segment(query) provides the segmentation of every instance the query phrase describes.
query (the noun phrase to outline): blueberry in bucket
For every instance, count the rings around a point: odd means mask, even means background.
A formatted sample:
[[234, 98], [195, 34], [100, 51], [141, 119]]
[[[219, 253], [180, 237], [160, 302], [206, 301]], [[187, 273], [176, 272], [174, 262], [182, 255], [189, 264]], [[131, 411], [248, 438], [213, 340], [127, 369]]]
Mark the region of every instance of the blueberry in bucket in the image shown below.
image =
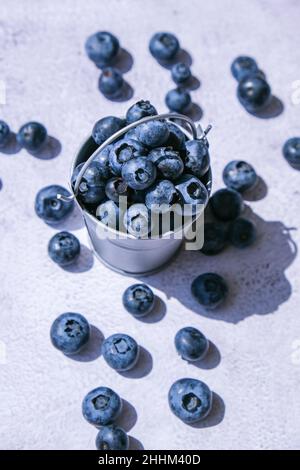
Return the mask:
[[179, 193], [172, 182], [167, 180], [158, 181], [146, 192], [145, 203], [148, 209], [154, 212], [161, 213], [167, 212], [175, 204], [181, 204], [181, 198]]
[[169, 129], [168, 125], [165, 121], [161, 120], [154, 120], [152, 121], [144, 122], [137, 127], [136, 132], [138, 138], [141, 143], [148, 147], [152, 148], [160, 146], [164, 144], [167, 140], [169, 136]]
[[98, 427], [107, 425], [113, 423], [117, 419], [121, 412], [122, 408], [122, 401], [118, 394], [111, 389], [107, 387], [101, 386], [89, 392], [85, 397], [82, 403], [82, 412], [84, 417], [89, 423], [94, 425]]
[[78, 353], [87, 343], [90, 337], [90, 325], [84, 316], [80, 314], [71, 312], [67, 312], [60, 315], [53, 323], [51, 327], [50, 334], [51, 341], [54, 347], [61, 351], [65, 354], [69, 355]]
[[139, 354], [139, 347], [135, 340], [128, 335], [119, 333], [121, 334], [115, 334], [109, 337], [103, 342], [102, 349], [102, 353], [105, 360], [109, 366], [118, 371], [126, 371], [132, 369], [136, 364], [138, 360]]
[[[101, 164], [97, 162], [93, 161], [88, 167], [85, 171], [79, 185], [78, 190], [78, 196], [81, 202], [90, 205], [98, 204], [104, 200], [105, 196], [105, 187], [106, 183], [102, 176], [103, 172]], [[75, 169], [72, 176], [71, 181], [74, 189], [79, 173], [85, 163], [80, 163]]]
[[208, 198], [208, 194], [205, 186], [199, 179], [192, 175], [185, 174], [176, 182], [175, 187], [178, 192], [183, 200], [184, 204], [194, 206], [201, 205], [205, 205]]
[[107, 181], [105, 188], [105, 191], [106, 195], [110, 200], [116, 202], [114, 203], [119, 203], [119, 198], [122, 197], [120, 196], [129, 198], [130, 194], [131, 194], [130, 189], [127, 184], [122, 178], [118, 177], [114, 177]]
[[157, 115], [158, 114], [156, 108], [147, 100], [140, 100], [129, 108], [126, 114], [126, 120], [128, 124], [130, 124], [141, 119], [145, 117]]
[[145, 204], [137, 203], [130, 206], [127, 210], [124, 215], [124, 220], [123, 218], [124, 225], [128, 232], [130, 234], [137, 238], [142, 238], [147, 236], [151, 230], [151, 215], [148, 209]]
[[96, 212], [96, 218], [106, 225], [117, 230], [118, 230], [119, 226], [119, 208], [117, 204], [111, 200], [109, 200], [102, 203], [97, 207]]
[[123, 164], [122, 169], [122, 176], [123, 180], [127, 183], [130, 188], [137, 190], [142, 190], [147, 188], [151, 186], [154, 182], [156, 178], [157, 172], [155, 165], [146, 157], [138, 157], [133, 159], [132, 159]]
[[190, 378], [182, 378], [173, 383], [169, 391], [168, 398], [170, 408], [173, 413], [184, 422], [189, 424], [193, 424], [206, 417], [211, 410], [212, 404], [212, 393], [208, 386], [202, 381]]
[[56, 198], [58, 194], [68, 197], [71, 195], [69, 191], [63, 187], [58, 185], [51, 185], [41, 189], [36, 195], [35, 204], [35, 211], [37, 215], [47, 223], [52, 224], [58, 223], [67, 218], [70, 214], [74, 208], [74, 200], [66, 201]]
[[185, 143], [186, 155], [184, 163], [187, 171], [192, 174], [198, 178], [201, 178], [209, 169], [210, 164], [210, 160], [208, 148], [206, 144], [201, 140], [190, 140]]
[[179, 151], [174, 150], [170, 147], [160, 147], [149, 151], [148, 159], [154, 163], [158, 171], [158, 176], [166, 179], [175, 180], [180, 177], [184, 170], [184, 164], [180, 155]]
[[147, 155], [147, 151], [143, 145], [136, 140], [125, 137], [117, 141], [116, 143], [112, 144], [109, 155], [109, 163], [112, 173], [119, 176], [121, 175], [122, 169], [123, 164], [132, 159], [139, 156]]
[[95, 141], [99, 146], [111, 136], [120, 130], [126, 125], [124, 120], [114, 116], [106, 116], [96, 122], [93, 128], [92, 132], [92, 136]]

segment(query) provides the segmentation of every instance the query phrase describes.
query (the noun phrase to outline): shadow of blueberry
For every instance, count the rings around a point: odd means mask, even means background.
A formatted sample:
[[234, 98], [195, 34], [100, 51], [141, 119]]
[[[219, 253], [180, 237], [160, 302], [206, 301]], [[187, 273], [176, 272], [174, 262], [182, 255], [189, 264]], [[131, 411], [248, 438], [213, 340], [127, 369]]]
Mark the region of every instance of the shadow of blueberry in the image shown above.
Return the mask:
[[190, 364], [200, 369], [207, 370], [213, 369], [219, 365], [221, 361], [221, 355], [217, 347], [216, 346], [213, 342], [209, 340], [209, 348], [207, 353], [205, 357], [201, 360], [193, 362], [190, 362]]
[[163, 67], [169, 70], [171, 69], [173, 65], [179, 62], [183, 63], [189, 67], [192, 65], [192, 58], [190, 54], [184, 49], [180, 49], [174, 58], [170, 60], [166, 61], [158, 60], [157, 62]]
[[152, 311], [147, 315], [143, 317], [137, 319], [145, 323], [155, 323], [161, 321], [164, 317], [167, 311], [165, 302], [159, 297], [155, 295], [155, 304]]
[[64, 220], [57, 224], [47, 224], [56, 230], [57, 231], [68, 231], [72, 232], [73, 231], [78, 230], [84, 227], [84, 221], [79, 208], [76, 203], [74, 207], [74, 208], [69, 216]]
[[1, 179], [0, 180], [0, 189], [1, 191], [3, 187], [3, 183]]
[[144, 450], [144, 448], [141, 442], [132, 436], [129, 436], [129, 450]]
[[195, 76], [191, 76], [188, 80], [181, 84], [181, 87], [189, 91], [193, 91], [198, 89], [199, 87], [200, 89], [201, 84], [200, 80], [196, 77]]
[[142, 378], [148, 375], [151, 371], [153, 367], [153, 360], [151, 355], [144, 347], [140, 346], [140, 349], [139, 356], [137, 364], [133, 367], [133, 369], [126, 371], [120, 371], [119, 374], [127, 378], [137, 379]]
[[261, 110], [256, 112], [248, 112], [256, 117], [263, 119], [268, 119], [277, 117], [283, 113], [284, 109], [284, 105], [282, 101], [278, 98], [276, 96], [272, 96], [270, 101], [268, 105]]
[[63, 266], [62, 269], [69, 272], [76, 273], [80, 273], [85, 272], [89, 270], [93, 267], [94, 261], [93, 253], [92, 252], [89, 248], [82, 244], [81, 243], [80, 251], [80, 255], [78, 259], [72, 264], [68, 266]]
[[61, 144], [59, 140], [49, 135], [46, 143], [40, 151], [36, 152], [29, 152], [30, 154], [36, 158], [43, 160], [49, 160], [57, 157], [60, 153], [62, 148]]
[[68, 357], [75, 360], [79, 362], [90, 362], [95, 360], [101, 356], [101, 352], [102, 344], [105, 338], [101, 331], [93, 325], [90, 326], [91, 329], [90, 332], [90, 338], [87, 344], [78, 354], [74, 355]]
[[131, 403], [124, 399], [122, 399], [122, 404], [123, 404], [121, 413], [119, 417], [117, 419], [115, 423], [118, 426], [122, 428], [127, 432], [129, 432], [135, 425], [137, 421], [137, 413], [135, 409]]
[[185, 112], [181, 113], [189, 117], [195, 122], [200, 121], [203, 116], [203, 111], [201, 107], [197, 104], [192, 102], [188, 109]]
[[258, 176], [256, 186], [244, 192], [243, 193], [243, 199], [247, 201], [257, 201], [262, 199], [265, 198], [268, 192], [268, 188], [265, 182], [262, 177]]
[[123, 74], [129, 72], [132, 68], [134, 61], [132, 55], [126, 49], [122, 48], [121, 48], [117, 56], [113, 62], [112, 66], [116, 68]]
[[107, 99], [110, 101], [115, 102], [124, 102], [129, 100], [132, 98], [134, 91], [130, 84], [124, 80], [123, 86], [122, 87], [118, 94], [113, 96], [103, 94], [100, 90], [99, 90], [102, 95]]
[[21, 147], [17, 141], [15, 133], [11, 132], [8, 143], [3, 147], [0, 148], [0, 152], [4, 153], [5, 154], [14, 154], [18, 153], [21, 149]]
[[213, 392], [212, 393], [212, 408], [208, 416], [204, 419], [198, 422], [193, 424], [188, 425], [194, 428], [200, 429], [217, 426], [218, 425], [223, 421], [225, 414], [225, 404], [223, 400], [217, 393]]

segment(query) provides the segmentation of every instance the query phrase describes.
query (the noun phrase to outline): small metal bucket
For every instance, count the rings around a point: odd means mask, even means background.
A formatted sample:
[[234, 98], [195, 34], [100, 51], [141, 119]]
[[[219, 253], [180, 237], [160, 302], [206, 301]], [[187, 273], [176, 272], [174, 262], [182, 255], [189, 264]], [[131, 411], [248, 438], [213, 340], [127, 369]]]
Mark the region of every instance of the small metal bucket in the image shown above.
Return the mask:
[[[73, 162], [71, 170], [72, 176], [75, 167], [81, 163], [85, 162], [77, 178], [74, 188], [70, 185], [73, 194], [72, 198], [75, 198], [81, 210], [89, 236], [92, 249], [97, 257], [106, 265], [110, 268], [120, 273], [127, 275], [148, 275], [161, 269], [169, 262], [179, 249], [184, 239], [184, 226], [180, 231], [179, 235], [176, 231], [176, 236], [168, 233], [156, 238], [144, 239], [138, 239], [128, 234], [121, 233], [107, 226], [101, 222], [94, 216], [85, 210], [76, 197], [79, 185], [83, 175], [89, 165], [100, 151], [108, 145], [120, 137], [129, 130], [144, 122], [156, 119], [180, 120], [189, 124], [191, 128], [191, 133], [174, 122], [185, 134], [190, 139], [206, 139], [206, 135], [210, 128], [205, 131], [198, 125], [196, 130], [194, 122], [186, 116], [168, 113], [144, 118], [125, 127], [113, 135], [108, 139], [99, 147], [91, 136], [86, 140], [80, 149]], [[206, 186], [209, 195], [211, 191], [211, 173], [210, 169]]]

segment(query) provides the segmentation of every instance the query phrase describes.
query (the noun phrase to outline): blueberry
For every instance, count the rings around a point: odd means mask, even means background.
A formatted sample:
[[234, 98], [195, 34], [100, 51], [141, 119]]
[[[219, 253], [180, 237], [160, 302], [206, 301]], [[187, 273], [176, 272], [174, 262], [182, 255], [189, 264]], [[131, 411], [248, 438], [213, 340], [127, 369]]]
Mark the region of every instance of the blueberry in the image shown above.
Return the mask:
[[45, 127], [41, 124], [37, 122], [28, 122], [21, 127], [18, 133], [16, 138], [19, 145], [23, 147], [30, 152], [38, 152], [43, 148], [47, 141], [48, 136], [47, 135], [47, 131]]
[[155, 164], [158, 172], [158, 176], [168, 179], [174, 180], [178, 179], [184, 170], [184, 165], [182, 160], [178, 151], [174, 150], [170, 147], [159, 147], [149, 152], [148, 158], [151, 162]]
[[239, 82], [237, 93], [238, 98], [242, 105], [250, 112], [256, 112], [260, 110], [268, 104], [271, 98], [271, 89], [269, 85], [266, 80], [258, 75], [252, 76], [247, 76]]
[[78, 239], [72, 234], [66, 231], [62, 231], [54, 235], [50, 240], [48, 246], [48, 253], [50, 257], [53, 261], [61, 266], [66, 266], [76, 261], [79, 256], [80, 252], [80, 243]]
[[94, 127], [92, 132], [92, 136], [96, 143], [100, 146], [104, 142], [111, 136], [123, 128], [125, 124], [124, 120], [117, 117], [111, 116], [107, 116], [97, 121]]
[[134, 316], [139, 318], [148, 315], [153, 309], [155, 302], [155, 297], [152, 290], [147, 285], [143, 284], [134, 284], [127, 288], [124, 293], [122, 299], [124, 308], [130, 313]]
[[78, 353], [86, 344], [90, 337], [90, 326], [85, 317], [77, 313], [68, 312], [60, 315], [53, 323], [51, 327], [50, 334], [51, 341], [54, 347], [61, 351], [65, 354], [69, 355]]
[[82, 403], [82, 412], [84, 417], [89, 423], [94, 425], [98, 427], [107, 425], [111, 423], [116, 420], [120, 413], [122, 409], [122, 401], [118, 394], [111, 389], [107, 387], [99, 387], [89, 392], [85, 397]]
[[202, 381], [190, 378], [183, 378], [176, 381], [170, 388], [168, 396], [169, 405], [172, 412], [179, 418], [186, 423], [191, 424], [196, 422], [206, 417], [210, 412], [212, 405], [212, 393], [208, 386]]
[[243, 200], [241, 196], [236, 190], [224, 188], [216, 191], [210, 199], [210, 206], [215, 216], [219, 219], [223, 221], [230, 221], [236, 219], [241, 213], [244, 207]]
[[147, 208], [144, 204], [140, 203], [136, 203], [128, 208], [124, 215], [124, 225], [128, 232], [130, 234], [137, 238], [142, 238], [147, 236], [151, 230], [151, 216]]
[[139, 352], [139, 347], [135, 340], [128, 335], [119, 333], [112, 335], [106, 339], [103, 343], [102, 348], [102, 353], [105, 360], [109, 366], [118, 371], [126, 371], [132, 369], [136, 364], [138, 360]]
[[142, 190], [147, 188], [151, 186], [156, 179], [157, 171], [155, 165], [149, 160], [145, 157], [138, 157], [133, 159], [132, 159], [123, 164], [122, 169], [122, 176], [123, 180], [127, 183], [130, 188], [137, 190]]
[[111, 170], [117, 176], [121, 175], [122, 169], [123, 164], [132, 159], [138, 156], [146, 155], [147, 153], [146, 149], [137, 141], [126, 137], [119, 140], [115, 143], [112, 146], [109, 157], [109, 162]]
[[0, 120], [0, 148], [4, 148], [7, 144], [9, 140], [10, 136], [10, 129], [8, 125], [4, 121]]
[[184, 327], [178, 331], [175, 337], [175, 346], [178, 353], [183, 359], [190, 362], [197, 361], [203, 359], [206, 354], [208, 350], [209, 344], [208, 340], [206, 338], [200, 331], [193, 327]]
[[145, 203], [148, 209], [154, 212], [161, 213], [168, 212], [171, 207], [175, 204], [180, 204], [181, 200], [180, 196], [172, 182], [167, 180], [162, 180], [157, 182], [147, 191], [145, 199]]
[[237, 81], [239, 81], [250, 75], [252, 75], [257, 72], [258, 72], [258, 67], [256, 62], [253, 58], [246, 56], [238, 56], [233, 62], [231, 66], [231, 72], [234, 77]]
[[130, 194], [130, 189], [127, 184], [122, 178], [118, 177], [113, 177], [115, 178], [112, 178], [106, 183], [105, 190], [106, 195], [110, 200], [116, 202], [114, 203], [119, 203], [119, 198], [122, 197], [120, 196], [129, 198]]
[[283, 154], [285, 158], [291, 166], [292, 166], [299, 169], [300, 167], [300, 137], [293, 137], [295, 138], [291, 138], [286, 141], [283, 147]]
[[146, 146], [151, 148], [160, 146], [164, 144], [167, 140], [169, 136], [169, 129], [168, 125], [165, 121], [159, 120], [155, 120], [153, 121], [149, 121], [141, 124], [137, 127], [136, 131], [139, 141]]
[[102, 203], [97, 207], [96, 214], [96, 218], [106, 225], [117, 230], [118, 230], [119, 226], [119, 209], [118, 205], [114, 202], [110, 200]]
[[72, 211], [74, 208], [74, 201], [66, 202], [62, 200], [57, 198], [57, 193], [67, 197], [71, 194], [68, 190], [61, 186], [57, 185], [52, 185], [42, 188], [37, 194], [35, 200], [35, 211], [37, 215], [47, 223], [53, 224], [58, 223], [65, 219]]
[[191, 97], [189, 93], [185, 90], [180, 88], [176, 88], [178, 89], [171, 90], [168, 92], [165, 98], [165, 102], [170, 111], [181, 113], [187, 110], [191, 103]]
[[198, 301], [202, 306], [208, 309], [213, 309], [220, 305], [224, 300], [227, 294], [228, 290], [227, 285], [224, 280], [221, 276], [215, 273], [205, 273], [200, 275], [194, 279], [191, 286], [191, 290], [193, 295]]
[[244, 218], [238, 218], [230, 224], [228, 236], [229, 240], [231, 244], [238, 248], [245, 248], [251, 245], [255, 241], [256, 237], [256, 229], [255, 225], [251, 221]]
[[112, 34], [108, 32], [102, 31], [94, 34], [88, 37], [85, 44], [85, 49], [87, 54], [89, 58], [93, 61], [100, 67], [104, 65], [108, 65], [116, 56], [118, 52], [120, 47], [118, 39]]
[[[92, 162], [84, 173], [79, 186], [78, 191], [78, 196], [81, 201], [85, 204], [98, 204], [104, 199], [105, 195], [105, 182], [102, 176], [102, 165], [96, 162]], [[82, 163], [76, 167], [74, 171], [71, 179], [73, 188], [79, 174], [84, 164]]]
[[166, 147], [171, 147], [175, 150], [177, 150], [181, 151], [184, 149], [185, 145], [186, 138], [184, 133], [180, 130], [178, 126], [172, 123], [168, 123], [169, 132], [169, 136], [165, 144]]
[[122, 88], [124, 83], [123, 75], [116, 69], [112, 67], [107, 67], [103, 69], [103, 70], [99, 78], [99, 89], [105, 96], [110, 97], [115, 97], [120, 94]]
[[187, 172], [192, 174], [198, 178], [201, 178], [209, 169], [210, 161], [209, 153], [207, 145], [203, 141], [199, 140], [190, 140], [185, 143], [186, 152], [185, 165]]
[[171, 75], [173, 80], [176, 84], [180, 84], [186, 82], [191, 76], [191, 71], [189, 67], [184, 63], [178, 63], [174, 64], [171, 70]]
[[127, 434], [122, 428], [112, 425], [114, 426], [107, 426], [101, 427], [99, 432], [96, 438], [96, 447], [98, 450], [102, 450], [106, 451], [111, 450], [128, 450], [129, 446], [129, 439]]
[[137, 141], [139, 140], [138, 137], [137, 128], [133, 128], [129, 130], [125, 133], [124, 138]]
[[158, 114], [156, 108], [148, 101], [140, 100], [129, 108], [126, 114], [126, 120], [128, 124], [135, 122], [145, 117], [157, 115]]
[[104, 149], [99, 152], [93, 160], [93, 162], [97, 162], [99, 167], [100, 172], [103, 179], [107, 179], [111, 177], [113, 175], [112, 174], [109, 162], [109, 158], [110, 150], [112, 149], [113, 145], [112, 144], [108, 145], [104, 148]]
[[167, 61], [173, 59], [179, 51], [179, 42], [175, 35], [167, 32], [159, 32], [154, 34], [151, 39], [149, 45], [149, 49], [153, 57], [159, 61]]
[[205, 186], [199, 179], [192, 175], [188, 174], [185, 174], [176, 182], [175, 187], [180, 195], [184, 204], [192, 206], [192, 210], [194, 213], [195, 206], [200, 205], [205, 205], [208, 198], [208, 194]]
[[245, 191], [254, 187], [257, 181], [257, 175], [253, 167], [248, 163], [244, 161], [239, 160], [235, 160], [228, 163], [225, 167], [223, 171], [223, 180], [226, 186], [231, 189], [241, 192]]
[[219, 222], [209, 222], [204, 224], [204, 243], [202, 247], [201, 252], [206, 255], [215, 255], [221, 252], [225, 248], [227, 241], [227, 232], [226, 227], [223, 223]]

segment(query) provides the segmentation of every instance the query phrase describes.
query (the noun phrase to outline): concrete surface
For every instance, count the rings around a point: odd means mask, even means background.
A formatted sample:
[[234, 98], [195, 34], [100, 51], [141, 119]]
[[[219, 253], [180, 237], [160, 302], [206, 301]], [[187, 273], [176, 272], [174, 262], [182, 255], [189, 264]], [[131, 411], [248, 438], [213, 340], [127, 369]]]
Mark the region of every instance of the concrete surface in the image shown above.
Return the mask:
[[[81, 416], [81, 401], [86, 392], [99, 385], [112, 386], [127, 402], [121, 423], [132, 437], [131, 447], [150, 449], [300, 449], [300, 385], [299, 266], [296, 249], [299, 239], [300, 173], [290, 168], [282, 158], [281, 147], [286, 138], [299, 134], [300, 105], [293, 89], [300, 78], [300, 50], [296, 43], [299, 32], [300, 3], [292, 0], [243, 2], [239, 0], [182, 1], [92, 0], [40, 1], [2, 0], [0, 20], [0, 79], [6, 86], [6, 104], [0, 106], [0, 115], [15, 131], [27, 120], [35, 119], [44, 123], [52, 136], [61, 143], [61, 152], [54, 159], [36, 158], [23, 151], [0, 155], [1, 201], [0, 217], [1, 265], [0, 449], [93, 449], [96, 432]], [[192, 57], [192, 71], [202, 84], [191, 96], [203, 110], [202, 124], [214, 124], [210, 139], [215, 189], [221, 186], [221, 171], [231, 158], [243, 158], [252, 163], [264, 181], [250, 198], [248, 210], [258, 225], [259, 239], [256, 245], [244, 251], [229, 249], [216, 258], [207, 258], [198, 253], [182, 253], [168, 269], [147, 279], [161, 300], [160, 307], [149, 322], [139, 322], [124, 312], [120, 301], [123, 291], [133, 280], [114, 273], [93, 259], [87, 247], [87, 236], [78, 213], [62, 227], [73, 231], [86, 247], [79, 264], [71, 271], [62, 270], [51, 262], [46, 253], [48, 240], [56, 232], [35, 216], [33, 206], [35, 195], [40, 188], [51, 183], [67, 184], [70, 164], [75, 152], [98, 118], [108, 114], [122, 115], [128, 106], [140, 98], [150, 98], [160, 111], [165, 111], [164, 95], [173, 86], [168, 72], [154, 61], [147, 48], [150, 35], [157, 30], [170, 30], [177, 34], [183, 47]], [[102, 29], [112, 31], [120, 38], [122, 45], [133, 56], [133, 68], [125, 75], [135, 94], [128, 102], [109, 102], [97, 92], [98, 71], [85, 55], [83, 47], [87, 35]], [[266, 73], [275, 95], [284, 102], [284, 111], [276, 117], [266, 119], [250, 116], [239, 104], [235, 96], [236, 84], [229, 72], [230, 62], [240, 53], [252, 54]], [[212, 416], [199, 427], [188, 427], [172, 415], [167, 405], [167, 391], [174, 380], [186, 376], [201, 378], [216, 392]], [[56, 315], [66, 311], [82, 312], [95, 325], [93, 347], [82, 356], [73, 360], [65, 357], [52, 347], [49, 340], [49, 328]], [[119, 331], [132, 334], [145, 349], [142, 362], [136, 372], [123, 377], [110, 369], [99, 355], [100, 338]], [[227, 304], [212, 315], [205, 313], [190, 296], [190, 283], [195, 276], [208, 270], [219, 272], [229, 281], [230, 295]], [[203, 331], [214, 345], [207, 360], [198, 367], [184, 363], [175, 354], [173, 340], [175, 332], [184, 325], [193, 325]], [[52, 140], [52, 149], [43, 157], [51, 157], [59, 152], [58, 141]], [[122, 66], [129, 68], [128, 55]]]

